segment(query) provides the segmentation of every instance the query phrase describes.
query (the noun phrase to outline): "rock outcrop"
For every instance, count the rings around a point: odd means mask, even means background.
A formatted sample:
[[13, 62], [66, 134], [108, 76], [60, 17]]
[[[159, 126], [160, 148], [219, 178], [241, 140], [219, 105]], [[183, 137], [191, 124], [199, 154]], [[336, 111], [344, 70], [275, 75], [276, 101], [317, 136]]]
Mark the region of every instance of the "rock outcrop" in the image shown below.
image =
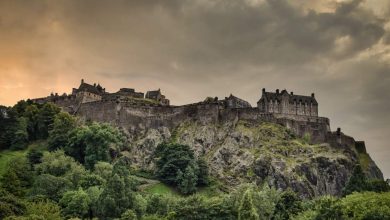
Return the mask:
[[158, 144], [164, 142], [174, 142], [189, 145], [198, 157], [204, 157], [209, 165], [211, 175], [222, 182], [228, 188], [247, 182], [254, 182], [258, 184], [266, 183], [271, 186], [281, 189], [291, 188], [303, 197], [309, 198], [325, 194], [340, 195], [351, 174], [355, 164], [362, 163], [369, 177], [374, 178], [383, 178], [382, 174], [368, 154], [357, 151], [354, 146], [323, 143], [311, 144], [310, 136], [299, 137], [284, 126], [273, 123], [241, 120], [219, 123], [204, 123], [188, 120], [173, 129], [165, 127], [147, 129], [140, 135], [130, 136], [129, 141], [131, 145], [131, 158], [135, 166], [139, 168], [152, 171], [154, 166], [153, 153]]

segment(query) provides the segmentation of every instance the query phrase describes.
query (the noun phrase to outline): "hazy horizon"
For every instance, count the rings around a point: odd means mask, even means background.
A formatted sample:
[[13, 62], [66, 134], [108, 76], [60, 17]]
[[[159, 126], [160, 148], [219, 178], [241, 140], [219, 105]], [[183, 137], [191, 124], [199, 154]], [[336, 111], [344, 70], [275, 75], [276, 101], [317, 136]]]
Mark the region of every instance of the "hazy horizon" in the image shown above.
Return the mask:
[[44, 97], [52, 92], [69, 93], [78, 86], [82, 78], [89, 83], [99, 83], [109, 91], [114, 92], [125, 86], [143, 92], [160, 88], [173, 105], [187, 104], [204, 100], [208, 96], [223, 98], [232, 94], [248, 101], [255, 107], [263, 87], [272, 92], [276, 89], [286, 89], [296, 94], [307, 95], [314, 93], [319, 104], [319, 115], [330, 118], [332, 130], [341, 127], [342, 131], [358, 140], [364, 140], [370, 155], [384, 173], [385, 178], [390, 178], [390, 148], [387, 143], [390, 132], [390, 15], [390, 2], [385, 0], [226, 0], [177, 0], [165, 1], [153, 0], [147, 1], [123, 0], [109, 1], [77, 0], [42, 1], [0, 0], [0, 105], [12, 105], [22, 99]]

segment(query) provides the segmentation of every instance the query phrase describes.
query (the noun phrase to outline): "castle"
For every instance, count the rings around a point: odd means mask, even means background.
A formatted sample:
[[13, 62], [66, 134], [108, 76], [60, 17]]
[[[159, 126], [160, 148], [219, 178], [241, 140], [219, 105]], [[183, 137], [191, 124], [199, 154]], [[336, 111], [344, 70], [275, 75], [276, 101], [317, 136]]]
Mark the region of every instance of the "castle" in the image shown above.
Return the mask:
[[257, 103], [258, 108], [263, 112], [272, 113], [290, 114], [294, 115], [313, 116], [318, 116], [318, 105], [313, 92], [310, 96], [294, 95], [293, 91], [290, 94], [285, 90], [280, 91], [278, 88], [275, 93], [271, 92], [266, 92], [265, 88], [263, 88], [262, 93], [262, 97]]
[[[310, 96], [295, 95], [284, 90], [272, 92], [267, 92], [264, 88], [256, 107], [252, 107], [250, 103], [233, 95], [221, 99], [209, 97], [200, 102], [179, 106], [171, 106], [169, 100], [162, 94], [160, 89], [145, 93], [137, 92], [131, 88], [122, 88], [114, 93], [109, 93], [99, 84], [89, 84], [81, 80], [80, 86], [73, 89], [70, 95], [65, 94], [61, 95], [55, 94], [42, 98], [32, 99], [33, 102], [40, 103], [53, 102], [65, 111], [78, 116], [82, 119], [110, 123], [122, 128], [127, 134], [138, 133], [148, 129], [160, 129], [164, 128], [174, 129], [183, 122], [192, 121], [199, 123], [235, 123], [240, 120], [252, 121], [256, 123], [267, 121], [285, 126], [300, 137], [309, 134], [313, 143], [321, 143], [326, 142], [335, 145], [355, 146], [357, 142], [352, 138], [343, 134], [339, 128], [333, 133], [330, 128], [330, 122], [328, 118], [318, 116], [318, 103], [313, 92]], [[364, 143], [359, 142], [358, 145], [365, 149]]]

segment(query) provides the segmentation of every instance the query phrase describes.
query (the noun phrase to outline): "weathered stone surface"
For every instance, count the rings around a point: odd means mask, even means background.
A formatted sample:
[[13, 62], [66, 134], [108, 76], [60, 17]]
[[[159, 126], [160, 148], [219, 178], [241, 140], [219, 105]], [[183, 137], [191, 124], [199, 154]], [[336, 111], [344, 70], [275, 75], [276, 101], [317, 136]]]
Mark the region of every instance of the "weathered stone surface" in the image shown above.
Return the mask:
[[[153, 156], [153, 151], [159, 143], [166, 141], [189, 145], [196, 153], [196, 157], [204, 157], [209, 165], [211, 175], [223, 182], [226, 187], [233, 187], [244, 182], [254, 182], [258, 184], [266, 183], [271, 186], [282, 189], [291, 188], [301, 196], [309, 198], [326, 194], [340, 195], [351, 174], [355, 164], [359, 162], [359, 156], [353, 146], [333, 146], [329, 144], [310, 144], [290, 133], [288, 129], [283, 126], [267, 122], [254, 123], [250, 121], [240, 121], [235, 122], [213, 123], [202, 123], [195, 121], [186, 121], [172, 130], [165, 127], [158, 129], [150, 129], [130, 141], [133, 145], [132, 151], [133, 163], [140, 168], [153, 170], [154, 165]], [[380, 170], [373, 164], [371, 170], [367, 171], [374, 177], [380, 178], [381, 173], [376, 173]]]

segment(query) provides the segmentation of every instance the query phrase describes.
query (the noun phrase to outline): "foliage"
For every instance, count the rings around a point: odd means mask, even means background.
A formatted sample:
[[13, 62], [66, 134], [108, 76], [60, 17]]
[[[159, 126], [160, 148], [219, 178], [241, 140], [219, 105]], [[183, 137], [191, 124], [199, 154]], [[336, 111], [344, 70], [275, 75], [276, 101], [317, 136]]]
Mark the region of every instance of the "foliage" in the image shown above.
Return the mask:
[[51, 151], [64, 147], [68, 144], [68, 140], [70, 132], [74, 129], [76, 128], [76, 119], [72, 116], [67, 113], [63, 112], [62, 112], [55, 116], [52, 128], [49, 133], [48, 143], [48, 147]]
[[57, 220], [61, 220], [60, 211], [60, 207], [55, 203], [51, 201], [47, 200], [43, 200], [41, 201], [33, 202], [29, 202], [27, 205], [27, 209], [25, 215], [23, 216], [29, 217], [25, 219], [30, 219], [34, 216], [40, 217], [43, 219]]
[[69, 218], [70, 217], [78, 217], [82, 218], [86, 216], [88, 213], [91, 200], [90, 200], [89, 196], [85, 191], [80, 188], [78, 190], [74, 191], [69, 191], [65, 192], [59, 203], [63, 208], [62, 210], [64, 215], [65, 216]]
[[156, 163], [157, 170], [156, 171], [157, 176], [164, 182], [168, 184], [177, 185], [177, 172], [180, 170], [184, 171], [190, 163], [194, 159], [194, 155], [190, 148], [186, 145], [172, 144], [159, 144], [156, 150], [155, 155], [158, 159]]
[[24, 202], [10, 193], [3, 189], [0, 189], [0, 219], [3, 219], [8, 216], [16, 215], [20, 215], [24, 213], [26, 208]]
[[277, 203], [275, 208], [274, 219], [289, 219], [296, 215], [303, 210], [302, 207], [301, 199], [290, 189], [288, 189], [281, 194], [281, 197]]
[[155, 156], [157, 159], [156, 166], [157, 168], [156, 173], [160, 180], [170, 185], [177, 186], [181, 193], [186, 194], [191, 194], [195, 192], [198, 185], [204, 186], [209, 184], [207, 163], [203, 159], [195, 160], [193, 151], [187, 145], [171, 144], [160, 144], [157, 148], [155, 152]]
[[120, 220], [137, 220], [138, 218], [136, 214], [133, 210], [129, 209], [130, 210], [126, 210], [121, 216]]
[[18, 118], [17, 121], [14, 132], [10, 147], [13, 150], [22, 150], [26, 148], [27, 148], [28, 142], [28, 134], [26, 128], [27, 130], [27, 121], [25, 118], [21, 117], [22, 118]]
[[31, 166], [31, 168], [35, 167], [33, 166], [42, 162], [43, 152], [34, 148], [35, 149], [32, 149], [28, 152], [27, 157], [28, 160]]
[[39, 197], [48, 198], [54, 201], [58, 202], [64, 193], [69, 190], [73, 188], [71, 182], [67, 179], [63, 177], [59, 177], [48, 174], [44, 174], [40, 175], [36, 178], [31, 190], [30, 195], [33, 197]]
[[358, 220], [363, 219], [390, 219], [390, 192], [383, 193], [367, 192], [362, 193], [354, 193], [345, 197], [341, 201], [342, 210], [345, 218]]
[[98, 215], [102, 217], [110, 217], [114, 218], [116, 217], [120, 217], [123, 212], [128, 209], [132, 207], [133, 195], [131, 183], [128, 178], [121, 178], [118, 174], [114, 174], [109, 180], [103, 191], [99, 197], [98, 202], [99, 209], [98, 210]]
[[345, 196], [350, 194], [354, 192], [372, 191], [377, 192], [386, 192], [390, 191], [390, 187], [389, 184], [382, 180], [376, 179], [368, 179], [365, 175], [360, 165], [356, 165], [351, 176], [344, 189], [343, 190], [343, 195]]
[[70, 134], [68, 145], [65, 148], [66, 153], [73, 157], [81, 163], [85, 164], [86, 168], [93, 169], [94, 165], [99, 161], [103, 161], [110, 162], [115, 155], [110, 155], [110, 150], [116, 154], [122, 147], [123, 141], [123, 137], [119, 130], [107, 124], [93, 123], [91, 125], [79, 127], [73, 130]]
[[33, 180], [33, 176], [31, 170], [30, 171], [30, 166], [26, 158], [24, 157], [16, 157], [16, 158], [10, 161], [7, 166], [6, 170], [1, 179], [1, 187], [11, 193], [17, 196], [23, 196], [31, 185]]

